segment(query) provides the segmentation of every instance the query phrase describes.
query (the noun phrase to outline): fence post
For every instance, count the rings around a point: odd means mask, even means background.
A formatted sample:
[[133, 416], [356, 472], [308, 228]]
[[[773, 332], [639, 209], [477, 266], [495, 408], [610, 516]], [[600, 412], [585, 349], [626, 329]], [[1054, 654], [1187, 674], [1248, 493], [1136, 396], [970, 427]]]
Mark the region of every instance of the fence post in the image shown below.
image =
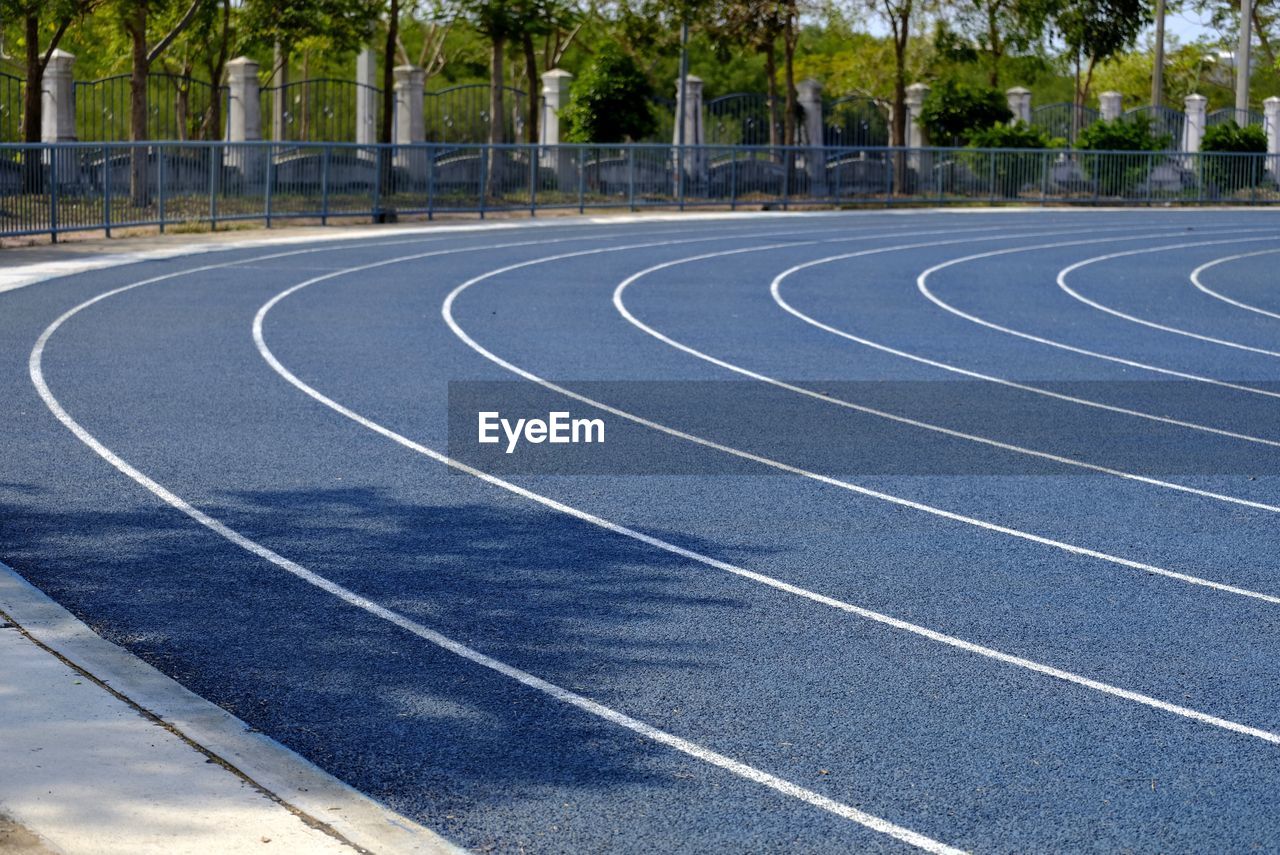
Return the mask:
[[703, 170], [700, 147], [704, 141], [703, 126], [703, 80], [693, 75], [688, 75], [685, 80], [684, 92], [680, 91], [680, 84], [677, 79], [677, 114], [674, 134], [677, 154], [677, 193], [681, 210], [683, 210], [687, 180], [696, 176], [700, 178]]
[[157, 146], [157, 183], [159, 218], [159, 230], [161, 234], [165, 234], [166, 220], [165, 172], [164, 165], [165, 159], [163, 146]]
[[787, 151], [784, 157], [783, 186], [783, 193], [782, 206], [784, 211], [788, 211], [788, 207], [790, 188], [790, 179], [796, 151], [792, 149]]
[[215, 155], [221, 153], [216, 150], [218, 144], [211, 144], [208, 150], [208, 156], [207, 160], [209, 172], [209, 205], [210, 231], [216, 231], [217, 217], [217, 204], [216, 200], [217, 188], [217, 169], [215, 165]]
[[428, 172], [427, 203], [428, 220], [433, 220], [436, 176], [436, 157], [434, 144], [429, 144], [427, 148]]
[[806, 155], [806, 170], [809, 180], [809, 193], [811, 197], [826, 196], [825, 181], [826, 166], [822, 93], [822, 83], [809, 77], [798, 85], [798, 103], [803, 113], [805, 135], [807, 144]]
[[105, 234], [107, 238], [111, 238], [111, 194], [110, 190], [111, 178], [111, 147], [104, 144], [103, 151], [103, 197]]
[[[330, 164], [332, 148], [332, 144], [326, 144], [323, 150], [321, 182], [322, 207], [321, 214], [322, 226], [326, 226], [329, 212], [329, 186]], [[274, 144], [272, 144], [269, 156], [274, 161]]]
[[[928, 142], [925, 132], [920, 120], [924, 101], [931, 88], [922, 82], [906, 87], [906, 105], [907, 117], [905, 146], [915, 152], [908, 156], [908, 167], [916, 171], [918, 182], [922, 173], [926, 170], [925, 153], [921, 151]], [[904, 192], [907, 188], [899, 187], [898, 192]]]
[[1107, 91], [1099, 94], [1100, 117], [1103, 121], [1114, 121], [1119, 119], [1123, 112], [1122, 101], [1123, 97], [1121, 93], [1113, 91]]
[[41, 140], [48, 143], [73, 142], [77, 140], [75, 116], [73, 68], [76, 56], [56, 48], [51, 54], [40, 83], [42, 91]]
[[377, 113], [376, 54], [367, 47], [361, 50], [356, 59], [356, 117], [355, 142], [363, 147], [376, 143], [377, 126]]
[[485, 217], [485, 209], [487, 193], [488, 164], [492, 163], [493, 152], [490, 145], [486, 144], [482, 148], [482, 154], [480, 171], [479, 198], [479, 214], [482, 221]]
[[731, 151], [730, 171], [731, 197], [731, 211], [736, 211], [737, 168], [738, 159], [736, 151]]
[[537, 189], [537, 183], [539, 163], [538, 156], [538, 145], [527, 145], [529, 160], [530, 212], [531, 217], [536, 217]]
[[422, 151], [414, 147], [425, 140], [424, 105], [425, 71], [411, 64], [395, 67], [393, 71], [395, 80], [394, 141], [397, 147], [393, 165], [406, 170], [410, 182], [420, 179], [424, 171], [421, 161]]
[[587, 147], [582, 145], [579, 149], [578, 168], [578, 204], [580, 216], [584, 212], [585, 178], [584, 157]]
[[1271, 173], [1273, 179], [1280, 179], [1280, 97], [1272, 96], [1263, 101], [1265, 130], [1268, 142], [1267, 149], [1269, 165], [1267, 170]]
[[[1185, 118], [1183, 126], [1183, 137], [1180, 142], [1183, 152], [1193, 154], [1201, 150], [1203, 137], [1207, 122], [1207, 97], [1197, 94], [1187, 95], [1184, 102], [1185, 110]], [[1187, 163], [1188, 168], [1192, 165]]]
[[542, 165], [556, 171], [556, 189], [564, 192], [570, 185], [570, 174], [571, 164], [570, 155], [561, 146], [560, 112], [567, 102], [574, 75], [561, 69], [552, 69], [541, 75], [543, 103], [539, 129], [540, 143], [543, 147], [541, 158]]
[[628, 163], [628, 195], [629, 211], [633, 212], [636, 210], [635, 201], [635, 166], [634, 162], [635, 152], [634, 146], [627, 147]]
[[58, 243], [58, 204], [59, 198], [58, 185], [59, 181], [58, 172], [58, 160], [60, 159], [58, 151], [55, 149], [50, 159], [49, 179], [50, 183], [50, 220], [51, 242]]
[[1031, 101], [1032, 93], [1024, 87], [1014, 87], [1006, 90], [1006, 97], [1008, 106], [1013, 115], [1011, 122], [1022, 122], [1026, 124], [1031, 124]]
[[[258, 77], [259, 64], [243, 56], [227, 62], [227, 74], [229, 97], [227, 124], [227, 140], [232, 143], [255, 142], [262, 139], [260, 92]], [[253, 162], [263, 152], [255, 146], [238, 146], [224, 152], [224, 158], [230, 159], [227, 165], [238, 168], [242, 176], [258, 175], [258, 165]]]
[[266, 157], [265, 168], [266, 174], [265, 178], [264, 201], [266, 228], [270, 229], [272, 226], [272, 207], [274, 176], [274, 158]]

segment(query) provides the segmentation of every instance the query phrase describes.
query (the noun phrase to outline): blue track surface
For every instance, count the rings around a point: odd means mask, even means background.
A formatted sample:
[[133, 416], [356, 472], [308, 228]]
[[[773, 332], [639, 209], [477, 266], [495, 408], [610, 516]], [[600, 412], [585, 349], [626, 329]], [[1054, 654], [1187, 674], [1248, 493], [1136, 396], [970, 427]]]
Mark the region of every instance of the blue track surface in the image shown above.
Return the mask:
[[[0, 558], [114, 641], [371, 796], [478, 851], [755, 851], [1231, 851], [1280, 850], [1280, 292], [1280, 219], [1272, 212], [890, 212], [534, 227], [220, 252], [112, 268], [0, 293]], [[529, 376], [607, 405], [608, 443], [654, 471], [570, 476], [539, 468], [488, 479], [448, 466], [450, 381], [517, 381], [581, 417], [603, 412]], [[646, 393], [630, 380], [717, 391], [711, 398]]]

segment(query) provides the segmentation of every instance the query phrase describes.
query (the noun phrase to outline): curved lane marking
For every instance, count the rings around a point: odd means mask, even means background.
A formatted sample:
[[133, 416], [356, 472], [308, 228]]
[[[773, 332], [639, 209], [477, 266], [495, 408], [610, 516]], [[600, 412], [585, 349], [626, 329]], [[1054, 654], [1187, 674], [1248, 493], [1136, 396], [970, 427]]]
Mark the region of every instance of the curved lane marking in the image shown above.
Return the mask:
[[[936, 272], [957, 265], [977, 260], [1020, 252], [1106, 242], [1106, 240], [1074, 241], [1008, 249], [976, 254], [955, 259], [930, 267], [917, 277], [917, 289], [928, 300], [949, 313], [978, 325], [1019, 338], [1080, 355], [1154, 373], [1274, 398], [1280, 398], [1280, 391], [1272, 391], [1192, 373], [1167, 368], [1075, 346], [1001, 325], [964, 311], [941, 299], [928, 287], [928, 278]], [[1221, 243], [1239, 242], [1246, 239], [1223, 240]]]

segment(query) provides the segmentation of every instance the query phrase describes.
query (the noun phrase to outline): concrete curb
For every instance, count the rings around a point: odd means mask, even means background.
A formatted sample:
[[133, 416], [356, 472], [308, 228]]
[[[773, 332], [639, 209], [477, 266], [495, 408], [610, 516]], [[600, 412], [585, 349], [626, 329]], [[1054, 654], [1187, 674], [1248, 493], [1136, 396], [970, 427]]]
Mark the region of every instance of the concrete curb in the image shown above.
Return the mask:
[[456, 855], [463, 851], [429, 829], [381, 805], [342, 782], [269, 737], [256, 732], [238, 718], [198, 696], [117, 645], [107, 641], [21, 577], [17, 572], [0, 562], [0, 611], [34, 640], [188, 742], [292, 810], [310, 824], [321, 827], [362, 850], [374, 853], [422, 853], [426, 855]]

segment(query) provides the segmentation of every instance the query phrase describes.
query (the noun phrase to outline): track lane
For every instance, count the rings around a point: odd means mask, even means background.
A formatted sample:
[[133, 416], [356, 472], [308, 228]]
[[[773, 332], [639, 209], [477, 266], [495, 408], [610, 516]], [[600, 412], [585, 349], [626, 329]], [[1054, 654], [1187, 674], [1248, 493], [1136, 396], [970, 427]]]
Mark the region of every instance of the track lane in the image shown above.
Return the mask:
[[[365, 453], [353, 454], [353, 449], [361, 443], [350, 443], [342, 439], [347, 433], [340, 429], [333, 431], [331, 437], [328, 429], [318, 431], [322, 436], [329, 436], [322, 445], [326, 450], [303, 455], [316, 461], [305, 466], [300, 466], [295, 473], [279, 473], [280, 484], [274, 484], [275, 490], [271, 492], [271, 483], [277, 476], [259, 475], [262, 481], [259, 497], [254, 500], [242, 500], [238, 502], [231, 502], [228, 497], [228, 490], [219, 491], [215, 486], [206, 485], [202, 487], [199, 483], [213, 473], [219, 472], [219, 468], [228, 466], [232, 471], [225, 477], [226, 481], [234, 483], [237, 479], [253, 473], [256, 468], [287, 453], [286, 449], [292, 447], [294, 456], [299, 455], [299, 450], [306, 447], [306, 443], [299, 440], [299, 426], [292, 423], [296, 421], [306, 426], [302, 433], [308, 436], [317, 430], [314, 419], [308, 417], [308, 407], [282, 406], [283, 400], [260, 394], [271, 390], [272, 384], [266, 383], [259, 387], [260, 380], [250, 380], [239, 392], [262, 398], [264, 404], [280, 410], [280, 423], [287, 431], [288, 442], [270, 443], [256, 437], [262, 428], [262, 424], [242, 423], [240, 418], [230, 416], [240, 410], [223, 406], [230, 400], [234, 400], [235, 396], [228, 398], [225, 391], [220, 392], [216, 400], [207, 402], [190, 415], [181, 419], [180, 424], [186, 427], [201, 439], [217, 437], [223, 430], [229, 430], [231, 435], [222, 437], [221, 442], [210, 447], [207, 462], [202, 462], [197, 471], [187, 471], [188, 463], [182, 459], [172, 460], [166, 464], [176, 477], [190, 480], [197, 488], [207, 491], [215, 503], [232, 504], [231, 513], [250, 519], [255, 529], [266, 532], [271, 538], [292, 545], [296, 542], [299, 546], [310, 536], [315, 536], [316, 542], [310, 553], [322, 561], [359, 564], [359, 555], [383, 554], [382, 550], [391, 549], [393, 554], [412, 555], [414, 550], [430, 549], [431, 540], [413, 540], [402, 534], [398, 538], [370, 537], [369, 532], [360, 532], [358, 525], [351, 525], [346, 518], [351, 516], [353, 510], [374, 501], [362, 494], [358, 488], [344, 498], [340, 491], [329, 499], [335, 507], [330, 509], [324, 508], [325, 502], [318, 496], [299, 495], [291, 498], [288, 490], [289, 484], [296, 484], [299, 490], [319, 481], [315, 476], [329, 469], [338, 471], [346, 481], [355, 482], [361, 472], [374, 473], [377, 477], [366, 478], [362, 485], [371, 486], [387, 483], [401, 485], [406, 479], [405, 470], [412, 469], [416, 473], [417, 467], [402, 460], [379, 463], [382, 458], [387, 457], [385, 443], [377, 443]], [[1066, 771], [1058, 770], [1057, 775], [1036, 780], [1037, 785], [1043, 785], [1051, 781], [1056, 788], [1053, 792], [1070, 800], [1073, 795], [1087, 801], [1091, 791], [1089, 777], [1090, 771], [1118, 785], [1120, 779], [1113, 777], [1107, 778], [1107, 769], [1118, 769], [1104, 761], [1101, 767], [1092, 767], [1084, 759]], [[332, 328], [322, 325], [312, 328], [311, 335], [298, 335], [296, 340], [291, 341], [291, 346], [301, 348], [309, 363], [319, 357], [321, 363], [340, 362], [354, 354], [337, 344], [347, 341], [342, 337], [335, 338], [329, 334]], [[336, 315], [349, 321], [358, 320], [374, 329], [378, 328], [380, 323], [396, 319], [398, 310], [378, 312], [376, 318], [371, 317], [366, 319], [364, 315], [372, 313], [368, 304], [373, 292], [378, 289], [368, 287], [374, 283], [370, 281], [355, 294], [340, 302], [344, 304], [337, 307]], [[973, 835], [972, 839], [984, 844], [984, 848], [1000, 848], [1001, 842], [1009, 840], [1007, 828], [984, 833], [976, 801], [965, 809], [970, 812], [967, 819], [969, 826], [966, 832]], [[1170, 786], [1179, 791], [1190, 784], [1190, 779], [1186, 777], [1185, 758], [1192, 755], [1174, 751], [1175, 757], [1162, 765], [1158, 771], [1162, 786], [1171, 781]], [[908, 725], [927, 727], [926, 704], [906, 717], [901, 730], [895, 728], [894, 732], [878, 734], [877, 744], [886, 747], [911, 738]], [[438, 575], [428, 564], [423, 564], [416, 573], [407, 567], [386, 582], [386, 589], [381, 592], [393, 597], [395, 591], [412, 590], [413, 580], [420, 578], [425, 574]], [[1126, 756], [1139, 757], [1142, 749], [1138, 746], [1146, 744], [1140, 730], [1132, 732], [1131, 739], [1121, 736], [1111, 729], [1116, 727], [1116, 722], [1105, 714], [1090, 711], [1089, 715], [1098, 714], [1106, 723], [1105, 731], [1118, 740], [1119, 744], [1126, 746], [1122, 751]], [[912, 804], [912, 810], [917, 810], [929, 815], [935, 808], [944, 808], [948, 805], [970, 805], [969, 799], [955, 795], [949, 795], [935, 785], [929, 788], [929, 794], [937, 800], [936, 806], [924, 801]], [[1106, 819], [1111, 822], [1110, 831], [1118, 836], [1109, 839], [1121, 840], [1135, 838], [1124, 836], [1142, 833], [1135, 829], [1129, 817], [1107, 815]], [[704, 822], [710, 819], [715, 806], [703, 804], [699, 808], [699, 819], [690, 818], [692, 826], [683, 821], [677, 823], [678, 827], [685, 828], [692, 827], [698, 829], [697, 834], [705, 834]], [[1039, 810], [1047, 810], [1055, 819], [1068, 820], [1062, 828], [1069, 829], [1076, 823], [1084, 822], [1089, 813], [1068, 811], [1054, 815], [1052, 808], [1043, 807]], [[1249, 821], [1251, 814], [1247, 808], [1247, 804], [1241, 807], [1237, 819], [1243, 827], [1235, 833], [1247, 835], [1256, 834], [1261, 830], [1255, 825], [1250, 830]], [[999, 768], [1001, 763], [1016, 762], [1015, 755], [1005, 758], [979, 746], [974, 749], [981, 756], [991, 761], [991, 768]], [[183, 336], [173, 330], [163, 341], [165, 352], [180, 351], [184, 345]], [[857, 768], [859, 762], [874, 766], [874, 762], [866, 757], [846, 757], [836, 766], [836, 770]], [[908, 663], [915, 661], [910, 654], [885, 663], [885, 675], [893, 674], [897, 668], [906, 668]], [[630, 670], [644, 668], [643, 663], [629, 658], [614, 666], [635, 675], [649, 673], [644, 670]], [[524, 648], [524, 656], [534, 655], [528, 639], [513, 637], [503, 645], [516, 649]], [[966, 703], [961, 708], [964, 712], [946, 727], [965, 727], [966, 716], [982, 714]], [[410, 410], [421, 402], [411, 400], [407, 401], [402, 396], [398, 404], [394, 397], [383, 402], [383, 406], [388, 409], [405, 408], [407, 404]], [[553, 849], [566, 841], [553, 837], [530, 837], [534, 844]], [[554, 651], [540, 651], [536, 655], [545, 660], [555, 659], [564, 668], [563, 660], [568, 651], [561, 649]], [[447, 480], [442, 484], [443, 495], [454, 496], [462, 490], [456, 477]], [[491, 804], [481, 809], [471, 804], [470, 810], [487, 814], [490, 819], [500, 820], [501, 809]], [[918, 760], [913, 761], [913, 768], [925, 775], [930, 771], [924, 751], [925, 746], [921, 746]], [[575, 809], [564, 811], [566, 819], [575, 815], [591, 817], [596, 807], [578, 805]], [[140, 442], [135, 438], [138, 448], [144, 453], [158, 458], [163, 456], [163, 448], [149, 447], [146, 439]], [[714, 702], [716, 697], [725, 697], [717, 692], [708, 692], [705, 701], [698, 711], [710, 713], [715, 709]], [[739, 736], [735, 734], [730, 738], [742, 740], [744, 745], [754, 746], [760, 737], [749, 729]], [[499, 625], [503, 619], [495, 602], [494, 614], [490, 621], [473, 629], [482, 632], [492, 626]], [[105, 396], [101, 401], [101, 408], [97, 411], [100, 418], [110, 419], [113, 403]], [[411, 486], [418, 476], [408, 478], [410, 483], [397, 487], [398, 491], [408, 489], [408, 496], [420, 495], [417, 490], [427, 489], [421, 485]], [[105, 324], [108, 328], [127, 322], [130, 311], [122, 310], [119, 314], [108, 319], [109, 323]], [[492, 711], [501, 710], [504, 696], [500, 691], [492, 691], [493, 697], [498, 700], [496, 704], [485, 703], [483, 708]], [[819, 729], [812, 731], [814, 735], [821, 733], [821, 728], [831, 728], [835, 726], [828, 714], [818, 716]], [[198, 387], [195, 391], [188, 393], [183, 402], [187, 407], [198, 401], [205, 390]], [[479, 726], [468, 729], [467, 735], [479, 740], [479, 744], [487, 744], [483, 729]], [[121, 433], [127, 441], [130, 432], [128, 421], [123, 418], [111, 428]], [[166, 408], [163, 414], [166, 422], [180, 415], [181, 408], [176, 401], [171, 408]], [[403, 417], [422, 422], [430, 409], [423, 406], [419, 412], [406, 412]], [[282, 520], [273, 521], [268, 514], [268, 509], [277, 509], [282, 506], [289, 509]], [[173, 311], [190, 311], [201, 308], [209, 299], [175, 307]], [[591, 555], [612, 554], [609, 548], [592, 540]], [[505, 556], [500, 567], [513, 569], [518, 566], [519, 559], [516, 555]], [[792, 832], [799, 830], [806, 835], [820, 833], [817, 829], [807, 828], [801, 825], [785, 825], [786, 829]], [[1028, 715], [1035, 719], [1035, 714], [1016, 706], [1009, 714], [1012, 720]], [[174, 371], [192, 384], [198, 383], [199, 372]], [[574, 535], [573, 539], [567, 539], [560, 547], [560, 555], [567, 556], [574, 547], [569, 546], [581, 535]], [[415, 319], [411, 317], [394, 321], [404, 326], [404, 335], [410, 335]], [[1044, 712], [1050, 716], [1062, 699], [1055, 692]], [[652, 810], [657, 803], [648, 803], [642, 798], [631, 803], [641, 810]], [[597, 596], [604, 590], [609, 590], [618, 584], [618, 579], [610, 579], [607, 587], [594, 586], [592, 590]], [[892, 780], [893, 769], [879, 769], [873, 774], [887, 781]], [[393, 285], [398, 293], [419, 286], [418, 282], [406, 281], [402, 290], [398, 281]], [[670, 662], [654, 662], [654, 673], [677, 666]], [[373, 583], [368, 573], [352, 575], [351, 579], [359, 579], [364, 585]], [[732, 645], [721, 639], [715, 646], [716, 652], [732, 649]], [[1243, 785], [1243, 791], [1253, 792], [1251, 784], [1233, 777], [1233, 785]], [[242, 373], [228, 369], [227, 375], [246, 378], [256, 376], [253, 372]], [[810, 678], [813, 690], [822, 685], [819, 673], [813, 673]], [[425, 702], [435, 707], [441, 705], [447, 693], [442, 693], [442, 697], [429, 699]], [[640, 645], [637, 650], [651, 649], [655, 651], [662, 650], [665, 644]], [[287, 673], [288, 667], [287, 657], [282, 655], [279, 664], [281, 675]], [[451, 685], [449, 673], [446, 669], [440, 673], [443, 685]], [[264, 672], [255, 675], [263, 685], [270, 685], [270, 680]], [[1079, 709], [1095, 710], [1087, 700], [1077, 702]], [[615, 845], [623, 838], [590, 838], [576, 837], [572, 840], [581, 841], [585, 839], [610, 839]], [[643, 620], [643, 616], [633, 614], [624, 616], [627, 622]], [[530, 530], [547, 526], [546, 522], [531, 521]], [[240, 365], [243, 357], [237, 349], [232, 365]], [[686, 576], [690, 568], [675, 568], [679, 571], [672, 576]], [[479, 552], [478, 556], [493, 555], [495, 551], [491, 547]], [[865, 651], [859, 650], [855, 658], [866, 658], [873, 647]], [[296, 525], [300, 530], [295, 534], [289, 534], [282, 530]], [[851, 695], [840, 708], [850, 710], [853, 699]], [[117, 367], [123, 376], [130, 376], [130, 372], [125, 370], [126, 366], [122, 363]], [[488, 521], [485, 525], [503, 525], [500, 517]], [[815, 645], [814, 656], [829, 655], [823, 653], [821, 645]], [[380, 276], [376, 281], [379, 289], [393, 284], [382, 281]], [[475, 590], [468, 588], [459, 591], [459, 595], [476, 594]], [[205, 430], [198, 431], [202, 419], [211, 422]], [[486, 686], [483, 691], [477, 691], [477, 696], [488, 696], [491, 690]], [[1087, 743], [1090, 737], [1082, 732], [1079, 737], [1082, 745]], [[110, 343], [109, 337], [100, 335], [97, 344]], [[433, 684], [434, 679], [415, 684], [424, 688]], [[418, 363], [410, 361], [397, 364], [421, 364], [439, 366], [436, 362]], [[518, 814], [508, 813], [506, 819], [520, 821]], [[353, 541], [349, 550], [338, 545], [348, 540]], [[710, 614], [719, 615], [724, 611], [722, 607], [711, 610]], [[299, 726], [314, 726], [303, 718], [299, 720]], [[626, 790], [625, 784], [613, 779], [619, 790]], [[556, 732], [572, 739], [568, 730], [562, 729]], [[659, 691], [652, 702], [656, 704], [663, 700]], [[447, 366], [464, 364], [462, 360], [444, 363]], [[288, 645], [287, 634], [278, 640], [284, 646]], [[288, 597], [280, 601], [279, 607], [287, 608]], [[978, 774], [976, 770], [962, 772], [966, 777]], [[464, 565], [461, 559], [454, 567], [456, 573]], [[779, 694], [776, 699], [785, 704], [786, 694]], [[598, 825], [588, 829], [588, 834], [598, 833]], [[730, 843], [731, 837], [720, 838], [721, 845]], [[1087, 761], [1101, 759], [1093, 754], [1087, 754]], [[209, 478], [213, 485], [221, 482], [222, 478]], [[868, 721], [880, 721], [873, 711]], [[635, 569], [643, 566], [642, 560], [636, 558]], [[694, 613], [698, 613], [709, 606], [696, 606]], [[1055, 838], [1059, 844], [1072, 838], [1068, 837]], [[1124, 803], [1136, 806], [1137, 802], [1125, 798]], [[586, 601], [576, 604], [580, 610], [586, 608]], [[368, 651], [353, 652], [355, 656], [368, 655]], [[1014, 696], [1021, 697], [1022, 689], [1013, 690]], [[820, 699], [835, 701], [829, 695], [823, 694]], [[697, 619], [691, 619], [687, 626], [698, 625]], [[540, 739], [537, 745], [544, 746], [552, 744]], [[410, 383], [405, 388], [412, 394], [414, 384]], [[331, 632], [342, 632], [338, 625], [334, 625]], [[388, 639], [385, 643], [394, 648], [394, 639]], [[717, 839], [713, 837], [700, 837], [704, 842]], [[885, 642], [877, 638], [874, 644], [878, 647]], [[666, 644], [673, 644], [678, 636], [673, 636]], [[665, 603], [664, 599], [656, 598], [653, 603]], [[238, 601], [244, 606], [248, 602], [243, 597]], [[745, 621], [747, 624], [758, 623], [758, 619]], [[1205, 826], [1192, 823], [1194, 827], [1202, 830]], [[73, 363], [68, 363], [67, 369], [77, 368]], [[232, 422], [232, 429], [226, 428], [226, 421]], [[386, 672], [379, 666], [379, 673], [386, 677]], [[538, 719], [545, 727], [546, 721], [539, 715]], [[748, 798], [736, 792], [734, 798]], [[904, 689], [899, 701], [908, 696]], [[620, 688], [629, 681], [620, 679]], [[335, 700], [334, 712], [341, 709]], [[165, 388], [172, 388], [173, 383], [165, 383]], [[670, 810], [670, 805], [663, 805], [662, 810]], [[397, 505], [388, 503], [387, 511]], [[797, 624], [797, 631], [804, 632], [800, 628], [804, 624]], [[145, 345], [140, 344], [139, 350], [146, 351]], [[584, 568], [578, 567], [575, 572], [580, 574]], [[357, 762], [354, 757], [343, 762]], [[755, 702], [764, 701], [762, 697], [756, 697]], [[352, 455], [352, 459], [344, 460], [345, 455]], [[548, 798], [543, 803], [549, 805], [552, 799]], [[740, 650], [742, 641], [735, 640]], [[504, 745], [501, 750], [510, 750], [509, 746]], [[1155, 725], [1163, 732], [1164, 725]], [[486, 504], [492, 503], [492, 499], [485, 499]], [[678, 786], [664, 783], [663, 787]], [[547, 567], [541, 572], [546, 573], [551, 569]], [[820, 705], [814, 712], [823, 711]], [[595, 740], [599, 737], [591, 736], [588, 740]], [[449, 371], [454, 369], [446, 367], [441, 370]], [[987, 784], [993, 784], [996, 779], [991, 779]], [[338, 484], [334, 481], [333, 485], [338, 491]], [[416, 661], [417, 655], [408, 658]], [[178, 428], [173, 426], [172, 431], [177, 432]], [[352, 311], [353, 307], [359, 307], [357, 311]], [[723, 688], [717, 683], [716, 689]], [[728, 823], [733, 821], [725, 816]], [[671, 585], [677, 584], [673, 578]], [[700, 778], [699, 785], [705, 783]], [[590, 804], [593, 799], [585, 799]], [[838, 838], [825, 838], [832, 841]], [[140, 401], [147, 400], [145, 395]], [[265, 404], [269, 399], [273, 403]], [[1166, 777], [1165, 771], [1172, 777]], [[805, 839], [823, 839], [819, 837]], [[510, 614], [505, 618], [510, 621]], [[793, 642], [788, 642], [788, 649]], [[864, 840], [860, 845], [867, 845]], [[478, 700], [475, 705], [480, 708]], [[1029, 832], [1022, 831], [1023, 836]], [[671, 814], [667, 814], [669, 822]], [[435, 270], [430, 275], [434, 277]], [[474, 365], [470, 370], [476, 370]], [[1062, 833], [1070, 835], [1068, 831]], [[211, 361], [210, 365], [217, 364]], [[605, 809], [602, 805], [599, 810]], [[1026, 779], [1029, 784], [1031, 779]], [[1028, 840], [1033, 838], [1023, 837]]]

